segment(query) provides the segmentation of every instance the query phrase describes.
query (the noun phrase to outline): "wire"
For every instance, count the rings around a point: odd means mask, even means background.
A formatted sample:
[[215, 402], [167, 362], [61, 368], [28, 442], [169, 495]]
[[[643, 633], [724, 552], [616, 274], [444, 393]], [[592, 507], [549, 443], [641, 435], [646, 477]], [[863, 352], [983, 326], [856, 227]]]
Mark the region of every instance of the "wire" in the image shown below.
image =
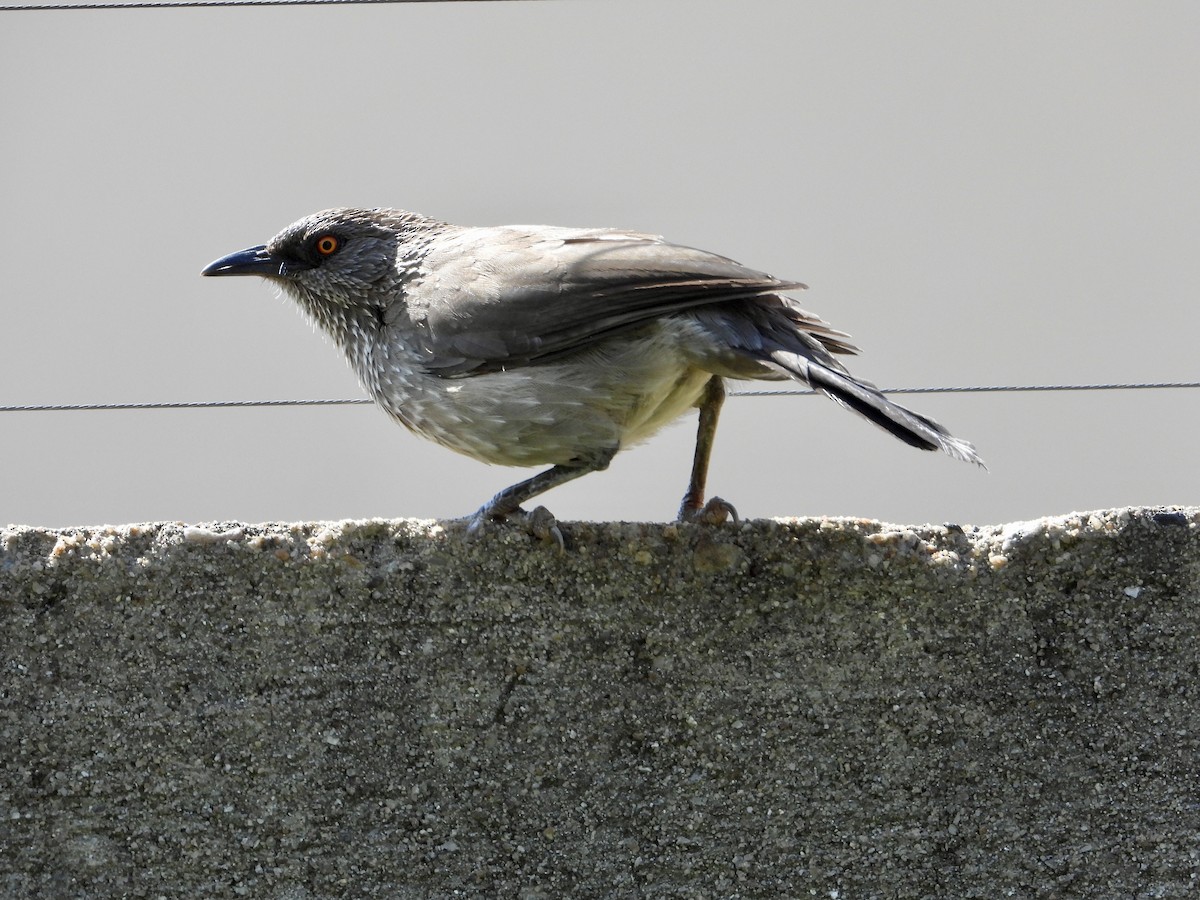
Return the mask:
[[[1155, 383], [1106, 383], [1075, 385], [1028, 385], [922, 387], [879, 389], [884, 395], [899, 394], [907, 395], [949, 393], [998, 393], [1039, 392], [1100, 391], [1192, 388], [1200, 388], [1200, 382], [1159, 382]], [[731, 396], [784, 396], [811, 395], [819, 393], [810, 389], [788, 390], [753, 390], [729, 392]]]
[[[353, 5], [391, 3], [445, 2], [449, 0], [175, 0], [132, 0], [128, 2], [33, 5], [0, 5], [0, 12], [120, 9], [182, 8], [283, 6], [306, 5]], [[497, 0], [454, 0], [454, 2], [497, 2]]]
[[272, 407], [356, 405], [372, 404], [372, 400], [365, 398], [348, 399], [267, 400], [245, 401], [136, 402], [130, 403], [27, 405], [0, 406], [0, 412], [47, 412], [82, 411], [145, 410]]
[[[74, 404], [22, 405], [0, 406], [0, 412], [44, 412], [187, 409], [368, 405], [374, 402], [367, 398], [345, 399], [214, 401]], [[1200, 388], [1200, 382], [1157, 382], [1153, 383], [1109, 383], [1074, 385], [1024, 385], [922, 387], [883, 389], [881, 393], [894, 395], [907, 394], [1054, 392], [1134, 390]], [[758, 397], [767, 396], [797, 396], [814, 395], [819, 392], [808, 389], [798, 390], [757, 390], [731, 391], [730, 396]]]

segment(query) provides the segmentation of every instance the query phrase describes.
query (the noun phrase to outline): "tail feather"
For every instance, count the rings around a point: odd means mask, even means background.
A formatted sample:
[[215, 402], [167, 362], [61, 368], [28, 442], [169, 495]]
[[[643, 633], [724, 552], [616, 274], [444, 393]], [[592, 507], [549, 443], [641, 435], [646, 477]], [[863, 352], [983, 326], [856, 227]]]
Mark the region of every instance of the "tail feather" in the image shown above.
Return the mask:
[[952, 435], [936, 421], [916, 413], [890, 400], [869, 383], [856, 380], [847, 374], [793, 352], [779, 350], [770, 354], [770, 358], [793, 377], [808, 384], [843, 406], [852, 410], [911, 446], [930, 451], [939, 450], [954, 458], [986, 467], [971, 443]]

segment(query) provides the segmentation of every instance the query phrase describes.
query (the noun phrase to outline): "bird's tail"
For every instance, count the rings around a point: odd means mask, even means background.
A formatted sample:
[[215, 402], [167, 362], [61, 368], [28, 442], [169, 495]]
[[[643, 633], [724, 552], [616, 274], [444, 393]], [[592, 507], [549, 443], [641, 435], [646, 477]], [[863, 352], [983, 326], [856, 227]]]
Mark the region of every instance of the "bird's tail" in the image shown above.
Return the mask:
[[775, 350], [769, 354], [770, 359], [794, 377], [862, 416], [906, 443], [923, 450], [939, 450], [954, 458], [986, 467], [971, 443], [955, 437], [936, 421], [916, 413], [890, 400], [869, 383], [856, 380], [844, 372], [797, 353], [785, 350]]

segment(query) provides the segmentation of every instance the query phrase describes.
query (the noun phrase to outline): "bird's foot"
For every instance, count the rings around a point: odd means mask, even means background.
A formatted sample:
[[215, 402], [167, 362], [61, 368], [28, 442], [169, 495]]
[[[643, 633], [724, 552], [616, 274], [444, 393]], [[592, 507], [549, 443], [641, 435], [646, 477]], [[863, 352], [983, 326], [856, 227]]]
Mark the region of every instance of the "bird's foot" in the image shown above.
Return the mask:
[[717, 525], [722, 524], [732, 519], [734, 525], [739, 524], [740, 520], [736, 510], [733, 505], [718, 497], [712, 497], [702, 507], [692, 506], [685, 500], [678, 517], [679, 521], [708, 525]]
[[513, 523], [532, 536], [545, 543], [555, 544], [560, 555], [566, 551], [564, 538], [555, 518], [545, 506], [539, 506], [529, 512], [521, 508], [506, 512], [498, 512], [487, 504], [468, 519], [467, 532], [468, 538], [476, 538], [489, 528], [501, 522]]

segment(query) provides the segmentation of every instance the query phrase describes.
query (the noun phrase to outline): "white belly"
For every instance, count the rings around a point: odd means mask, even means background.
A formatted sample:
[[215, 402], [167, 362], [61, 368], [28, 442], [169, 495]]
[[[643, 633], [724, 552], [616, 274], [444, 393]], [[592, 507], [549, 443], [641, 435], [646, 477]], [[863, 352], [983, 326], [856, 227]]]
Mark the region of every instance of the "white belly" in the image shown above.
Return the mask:
[[407, 359], [383, 366], [377, 383], [363, 383], [389, 413], [412, 430], [448, 448], [489, 463], [518, 466], [561, 464], [609, 453], [643, 441], [694, 406], [712, 374], [697, 368], [681, 349], [686, 343], [678, 329], [664, 326], [633, 340], [619, 337], [603, 343], [585, 353], [555, 362], [460, 378], [443, 378], [411, 369]]

